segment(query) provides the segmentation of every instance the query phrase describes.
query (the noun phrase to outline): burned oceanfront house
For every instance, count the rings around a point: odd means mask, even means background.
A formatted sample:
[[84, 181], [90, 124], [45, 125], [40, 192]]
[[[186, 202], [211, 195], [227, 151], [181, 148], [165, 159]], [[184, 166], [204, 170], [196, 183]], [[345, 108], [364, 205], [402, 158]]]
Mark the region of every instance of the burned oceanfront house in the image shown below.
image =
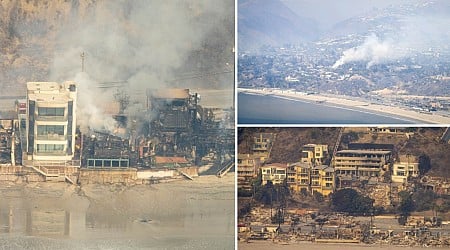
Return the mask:
[[[222, 110], [210, 108], [204, 108], [199, 105], [200, 97], [197, 93], [190, 93], [188, 89], [149, 89], [147, 92], [147, 112], [153, 116], [149, 122], [144, 126], [141, 132], [137, 137], [139, 152], [139, 163], [145, 166], [156, 166], [155, 156], [166, 157], [183, 157], [196, 166], [203, 165], [209, 161], [215, 160], [216, 168], [220, 168], [221, 164], [232, 159], [234, 155], [234, 132], [232, 116], [231, 114], [220, 117]], [[206, 157], [213, 155], [213, 157]]]
[[[121, 127], [122, 132], [120, 136], [106, 132], [92, 131], [88, 134], [82, 136], [83, 145], [81, 166], [90, 169], [122, 169], [133, 168], [146, 172], [153, 171], [158, 172], [158, 176], [161, 176], [161, 171], [167, 170], [167, 175], [172, 175], [174, 169], [183, 169], [193, 175], [198, 175], [200, 166], [210, 164], [212, 173], [216, 173], [234, 163], [234, 130], [232, 126], [225, 126], [226, 122], [232, 125], [232, 121], [219, 120], [216, 114], [220, 113], [218, 109], [204, 108], [199, 105], [199, 94], [191, 94], [188, 89], [159, 89], [157, 90], [147, 90], [145, 108], [139, 112], [129, 115], [125, 113], [113, 116]], [[122, 122], [128, 120], [128, 124]]]
[[117, 121], [114, 129], [98, 131], [90, 128], [82, 133], [78, 127], [77, 118], [83, 115], [77, 108], [78, 95], [76, 82], [67, 81], [62, 83], [50, 82], [28, 82], [26, 99], [16, 100], [15, 116], [2, 125], [0, 133], [1, 178], [7, 180], [20, 179], [26, 181], [66, 181], [72, 183], [145, 183], [162, 178], [179, 178], [183, 176], [188, 178], [202, 174], [215, 174], [221, 176], [234, 167], [234, 117], [231, 111], [215, 108], [204, 108], [198, 104], [200, 99], [198, 94], [191, 94], [188, 89], [147, 90], [146, 100], [135, 104], [133, 112], [128, 112], [117, 99], [113, 101], [109, 111], [102, 115], [113, 117]]

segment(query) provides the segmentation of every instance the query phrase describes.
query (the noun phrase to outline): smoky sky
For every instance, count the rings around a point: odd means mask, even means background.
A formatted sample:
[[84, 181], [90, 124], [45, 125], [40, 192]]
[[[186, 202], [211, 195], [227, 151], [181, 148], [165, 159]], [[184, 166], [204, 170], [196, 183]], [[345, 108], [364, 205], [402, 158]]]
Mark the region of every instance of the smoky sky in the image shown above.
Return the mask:
[[[122, 0], [108, 1], [97, 1], [92, 7], [82, 8], [75, 6], [56, 36], [56, 51], [50, 71], [50, 79], [54, 81], [75, 80], [78, 84], [79, 98], [78, 105], [80, 127], [111, 130], [116, 125], [101, 107], [113, 102], [113, 89], [107, 90], [98, 87], [112, 82], [126, 83], [122, 90], [128, 92], [133, 102], [144, 95], [146, 89], [181, 88], [232, 89], [234, 85], [232, 69], [234, 64], [233, 50], [234, 42], [234, 0], [190, 0], [186, 1], [176, 0], [170, 1], [158, 0], [148, 1], [142, 0], [128, 1]], [[81, 68], [81, 53], [84, 53], [84, 72], [80, 74]], [[143, 107], [130, 106], [129, 112], [134, 112]], [[195, 79], [190, 81], [176, 80], [187, 76]], [[213, 75], [213, 77], [202, 77], [202, 75]]]
[[391, 5], [393, 6], [405, 3], [412, 2], [407, 0], [282, 0], [283, 3], [301, 16], [307, 17], [312, 19], [318, 23], [319, 27], [325, 30], [330, 28], [337, 23], [346, 19], [359, 15], [361, 15], [376, 8], [384, 8]]

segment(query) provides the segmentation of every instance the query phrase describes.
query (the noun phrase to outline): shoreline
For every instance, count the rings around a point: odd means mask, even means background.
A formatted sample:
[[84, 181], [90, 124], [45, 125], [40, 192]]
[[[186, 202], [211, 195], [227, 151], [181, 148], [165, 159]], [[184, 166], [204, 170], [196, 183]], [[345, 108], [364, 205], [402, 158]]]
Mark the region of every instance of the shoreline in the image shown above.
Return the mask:
[[319, 94], [308, 94], [300, 92], [294, 92], [290, 90], [268, 89], [261, 90], [259, 89], [248, 89], [238, 88], [238, 93], [251, 94], [276, 97], [289, 100], [298, 101], [325, 106], [372, 114], [374, 114], [396, 119], [412, 122], [416, 124], [450, 124], [450, 117], [446, 117], [433, 114], [421, 113], [413, 110], [409, 110], [404, 108], [371, 103], [369, 101], [355, 100], [347, 99], [350, 97], [344, 96], [318, 95]]

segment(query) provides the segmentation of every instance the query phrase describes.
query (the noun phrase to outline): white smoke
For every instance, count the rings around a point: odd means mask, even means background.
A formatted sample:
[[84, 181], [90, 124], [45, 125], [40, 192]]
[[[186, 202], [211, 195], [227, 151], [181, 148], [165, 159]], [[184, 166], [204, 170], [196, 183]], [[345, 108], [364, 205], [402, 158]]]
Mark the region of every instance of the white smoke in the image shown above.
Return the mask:
[[96, 83], [88, 75], [83, 72], [76, 74], [74, 81], [77, 83], [77, 89], [78, 94], [77, 103], [77, 122], [80, 127], [80, 131], [83, 133], [88, 133], [90, 129], [98, 131], [113, 131], [117, 125], [115, 120], [109, 115], [105, 114], [105, 112], [99, 105], [98, 107], [97, 103], [108, 101], [102, 98], [107, 95], [97, 95], [97, 88], [95, 85]]
[[367, 69], [374, 65], [381, 63], [388, 60], [391, 60], [396, 57], [395, 49], [394, 45], [391, 40], [382, 41], [374, 34], [367, 37], [363, 44], [355, 48], [351, 48], [344, 51], [342, 56], [332, 67], [335, 69], [345, 64], [350, 62], [361, 61], [367, 61]]
[[360, 61], [367, 62], [367, 69], [374, 65], [390, 62], [406, 57], [422, 54], [426, 52], [435, 51], [448, 52], [450, 37], [450, 16], [446, 15], [427, 15], [412, 15], [404, 17], [399, 21], [399, 25], [394, 32], [383, 34], [384, 39], [380, 39], [377, 35], [372, 34], [366, 38], [362, 45], [344, 51], [340, 59], [336, 61], [332, 67], [335, 69], [347, 63]]
[[[93, 3], [80, 1], [84, 3], [73, 7], [71, 16], [59, 31], [57, 38], [57, 51], [50, 71], [51, 79], [55, 81], [63, 81], [73, 79], [81, 70], [81, 60], [80, 55], [83, 51], [85, 55], [84, 65], [85, 73], [82, 78], [78, 75], [80, 87], [79, 98], [79, 121], [86, 122], [85, 127], [103, 127], [108, 130], [112, 124], [110, 119], [104, 119], [102, 107], [106, 104], [114, 102], [113, 91], [107, 92], [98, 87], [99, 83], [112, 82], [126, 82], [125, 90], [131, 95], [131, 103], [137, 98], [133, 94], [138, 93], [140, 99], [147, 88], [167, 88], [174, 87], [193, 88], [172, 82], [186, 68], [197, 70], [213, 70], [218, 65], [225, 64], [222, 60], [234, 61], [231, 51], [234, 41], [234, 31], [231, 35], [228, 29], [234, 30], [234, 23], [224, 23], [224, 20], [234, 20], [234, 1], [210, 0], [175, 0], [171, 1], [157, 0], [152, 1], [140, 0], [133, 1], [117, 0], [104, 0]], [[215, 54], [201, 62], [191, 59], [201, 53], [211, 53]], [[221, 87], [233, 88], [233, 74], [229, 74], [228, 81], [220, 83]], [[205, 79], [195, 79], [197, 86], [211, 87]], [[211, 42], [211, 34], [215, 34], [213, 43], [214, 48], [204, 48]]]

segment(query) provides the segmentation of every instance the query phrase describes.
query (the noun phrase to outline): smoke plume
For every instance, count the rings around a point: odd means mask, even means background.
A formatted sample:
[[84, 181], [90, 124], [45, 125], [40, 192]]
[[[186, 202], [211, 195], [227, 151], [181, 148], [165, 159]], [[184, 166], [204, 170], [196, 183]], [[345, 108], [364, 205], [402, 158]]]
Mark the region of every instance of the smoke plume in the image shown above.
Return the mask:
[[394, 45], [389, 41], [382, 41], [374, 34], [367, 37], [363, 44], [355, 48], [351, 48], [343, 52], [343, 56], [331, 67], [335, 68], [335, 69], [347, 63], [357, 61], [367, 61], [367, 68], [370, 68], [372, 65], [380, 63], [387, 60], [392, 60], [395, 55], [394, 50]]
[[[78, 117], [82, 127], [111, 129], [114, 124], [110, 119], [105, 119], [105, 110], [101, 110], [105, 103], [114, 103], [113, 92], [98, 87], [117, 86], [129, 94], [132, 102], [138, 99], [143, 99], [147, 88], [165, 88], [176, 87], [191, 88], [195, 87], [212, 88], [233, 88], [233, 74], [219, 77], [212, 87], [210, 79], [197, 78], [189, 82], [180, 82], [172, 81], [187, 72], [196, 75], [212, 72], [223, 71], [226, 67], [226, 63], [234, 63], [232, 52], [234, 41], [234, 1], [210, 0], [166, 1], [162, 0], [150, 1], [141, 0], [131, 1], [120, 0], [112, 1], [107, 0], [93, 3], [82, 1], [75, 1], [84, 3], [73, 7], [69, 18], [57, 36], [57, 47], [50, 73], [52, 80], [57, 81], [75, 79], [79, 85]], [[80, 54], [84, 51], [84, 73], [79, 75], [82, 65]], [[130, 105], [130, 111], [136, 112], [136, 105]]]
[[450, 25], [450, 17], [448, 13], [440, 15], [421, 14], [406, 16], [399, 20], [400, 25], [396, 28], [394, 32], [388, 32], [383, 35], [383, 39], [374, 34], [369, 35], [362, 44], [356, 47], [345, 50], [340, 59], [336, 61], [332, 67], [335, 69], [345, 64], [352, 62], [366, 62], [367, 69], [376, 64], [388, 63], [403, 58], [430, 52], [448, 53], [450, 36], [450, 32], [448, 28]]

